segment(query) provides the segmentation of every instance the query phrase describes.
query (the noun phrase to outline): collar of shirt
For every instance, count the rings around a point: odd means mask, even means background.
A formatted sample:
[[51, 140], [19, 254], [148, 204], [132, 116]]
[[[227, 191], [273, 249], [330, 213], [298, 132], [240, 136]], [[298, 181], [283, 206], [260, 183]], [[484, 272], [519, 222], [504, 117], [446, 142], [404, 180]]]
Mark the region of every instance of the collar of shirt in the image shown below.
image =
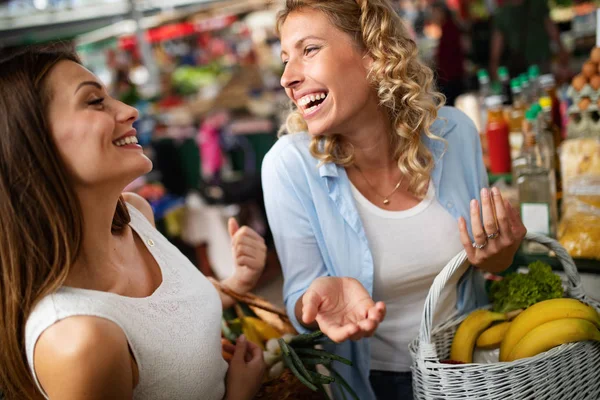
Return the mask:
[[[331, 163], [325, 163], [319, 166], [319, 174], [321, 178], [325, 179], [329, 195], [338, 207], [343, 217], [356, 233], [366, 242], [366, 237], [360, 217], [357, 211], [350, 191], [350, 187], [344, 167]], [[435, 165], [431, 176], [437, 195], [442, 175], [443, 161], [442, 161], [446, 145], [445, 141], [441, 140], [437, 140], [424, 136], [423, 141], [433, 155]], [[432, 125], [430, 130], [432, 134], [442, 139], [457, 126], [455, 119], [438, 118]], [[371, 285], [367, 288], [372, 294], [372, 273], [366, 273], [369, 271], [363, 270], [365, 273], [364, 280]], [[372, 265], [372, 256], [369, 264]], [[343, 176], [345, 179], [338, 179]]]

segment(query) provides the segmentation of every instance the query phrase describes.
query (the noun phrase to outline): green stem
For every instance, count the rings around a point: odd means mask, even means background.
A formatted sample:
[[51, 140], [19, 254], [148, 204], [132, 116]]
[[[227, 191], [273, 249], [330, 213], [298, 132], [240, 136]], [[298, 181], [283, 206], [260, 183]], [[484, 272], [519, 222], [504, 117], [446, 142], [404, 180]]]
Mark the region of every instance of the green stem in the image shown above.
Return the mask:
[[347, 365], [352, 366], [352, 362], [349, 360], [332, 353], [323, 350], [315, 349], [299, 348], [296, 350], [298, 354], [302, 354], [319, 357], [327, 358], [339, 361]]

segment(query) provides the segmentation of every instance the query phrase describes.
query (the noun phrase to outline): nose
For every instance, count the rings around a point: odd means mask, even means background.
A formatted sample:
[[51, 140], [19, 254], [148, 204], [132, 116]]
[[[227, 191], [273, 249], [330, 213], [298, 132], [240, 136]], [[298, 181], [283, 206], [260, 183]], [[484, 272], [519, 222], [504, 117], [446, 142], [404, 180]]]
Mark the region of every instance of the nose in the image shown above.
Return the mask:
[[302, 69], [300, 66], [290, 60], [287, 64], [283, 72], [280, 82], [281, 86], [287, 89], [292, 89], [297, 87], [304, 79]]
[[137, 109], [124, 103], [120, 102], [118, 104], [116, 116], [117, 121], [123, 123], [132, 123], [138, 119], [139, 113]]

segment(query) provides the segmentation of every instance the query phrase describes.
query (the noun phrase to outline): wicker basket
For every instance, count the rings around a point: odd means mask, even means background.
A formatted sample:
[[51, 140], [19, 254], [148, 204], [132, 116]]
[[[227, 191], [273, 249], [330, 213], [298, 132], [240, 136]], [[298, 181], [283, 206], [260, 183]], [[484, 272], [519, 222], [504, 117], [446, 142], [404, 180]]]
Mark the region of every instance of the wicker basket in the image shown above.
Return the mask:
[[[275, 379], [266, 379], [254, 399], [269, 400], [322, 400], [327, 398], [322, 393], [313, 391], [298, 380], [287, 368], [282, 375]], [[250, 293], [242, 294], [237, 293], [222, 285], [215, 280], [210, 279], [217, 288], [237, 301], [247, 304], [257, 316], [274, 327], [282, 333], [291, 333], [296, 334], [297, 332], [292, 326], [286, 313], [265, 299]]]
[[[449, 357], [452, 340], [459, 325], [466, 316], [458, 317], [447, 321], [432, 331], [432, 321], [439, 296], [449, 279], [467, 259], [464, 250], [451, 260], [434, 281], [425, 304], [419, 335], [409, 346], [413, 361], [412, 365], [414, 398], [432, 400], [442, 399], [529, 400], [600, 400], [600, 342], [582, 342], [563, 345], [533, 357], [510, 362], [501, 362], [490, 364], [477, 364], [453, 365], [439, 362]], [[573, 260], [557, 242], [544, 236], [536, 234], [528, 234], [526, 238], [543, 244], [555, 252], [563, 267], [568, 279], [567, 296], [584, 301], [600, 310], [600, 304], [587, 298], [583, 291], [580, 278]]]

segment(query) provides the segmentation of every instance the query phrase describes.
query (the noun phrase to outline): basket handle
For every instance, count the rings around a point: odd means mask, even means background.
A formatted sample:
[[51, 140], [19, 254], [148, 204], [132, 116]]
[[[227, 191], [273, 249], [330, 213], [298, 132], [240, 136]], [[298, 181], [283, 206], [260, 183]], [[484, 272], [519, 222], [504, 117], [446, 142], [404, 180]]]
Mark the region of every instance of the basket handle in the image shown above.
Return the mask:
[[[431, 335], [433, 319], [438, 301], [442, 291], [450, 278], [467, 260], [467, 256], [464, 249], [451, 260], [435, 278], [426, 299], [419, 334], [419, 341], [423, 344], [431, 344]], [[562, 246], [555, 240], [543, 235], [535, 233], [527, 233], [525, 239], [543, 244], [555, 253], [561, 264], [568, 279], [567, 292], [569, 296], [577, 299], [584, 300], [585, 296], [578, 271], [572, 258]]]

